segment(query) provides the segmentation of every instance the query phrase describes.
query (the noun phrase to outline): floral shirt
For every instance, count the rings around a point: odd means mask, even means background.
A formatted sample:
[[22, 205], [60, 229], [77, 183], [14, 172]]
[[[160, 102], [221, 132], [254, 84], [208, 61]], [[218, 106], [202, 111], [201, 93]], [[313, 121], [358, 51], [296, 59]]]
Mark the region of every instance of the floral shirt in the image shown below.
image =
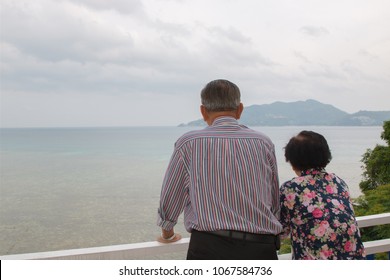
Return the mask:
[[284, 230], [284, 235], [290, 234], [292, 243], [292, 251], [293, 259], [364, 259], [365, 254], [359, 231], [350, 199], [348, 188], [344, 181], [335, 175], [328, 173], [323, 169], [312, 169], [301, 172], [301, 176], [288, 181], [281, 186], [280, 196], [281, 210], [281, 220]]

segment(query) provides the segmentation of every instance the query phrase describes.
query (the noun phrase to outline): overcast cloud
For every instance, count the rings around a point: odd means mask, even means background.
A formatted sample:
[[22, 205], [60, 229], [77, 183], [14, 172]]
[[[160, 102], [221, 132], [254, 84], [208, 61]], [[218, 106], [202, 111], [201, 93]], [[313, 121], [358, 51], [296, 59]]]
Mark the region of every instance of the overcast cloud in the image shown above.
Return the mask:
[[361, 110], [390, 110], [390, 0], [340, 0], [336, 1], [314, 0], [159, 0], [1, 0], [1, 127], [174, 125], [199, 118], [199, 92], [208, 81], [219, 78], [230, 79], [241, 88], [243, 105], [312, 99], [332, 105], [351, 113]]

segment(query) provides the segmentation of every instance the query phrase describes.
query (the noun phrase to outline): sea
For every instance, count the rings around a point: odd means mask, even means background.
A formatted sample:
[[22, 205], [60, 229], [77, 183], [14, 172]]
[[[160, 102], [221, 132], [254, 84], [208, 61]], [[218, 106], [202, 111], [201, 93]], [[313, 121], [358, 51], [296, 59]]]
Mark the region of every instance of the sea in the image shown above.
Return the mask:
[[[162, 180], [177, 138], [185, 132], [200, 128], [188, 127], [110, 127], [105, 128], [0, 128], [0, 255], [39, 252], [155, 241], [161, 230], [156, 226], [157, 211]], [[362, 179], [362, 156], [367, 150], [385, 142], [380, 137], [383, 127], [338, 127], [334, 126], [304, 127], [288, 127], [251, 127], [268, 135], [275, 144], [280, 183], [293, 178], [294, 174], [289, 164], [285, 162], [283, 148], [291, 137], [303, 130], [313, 130], [325, 136], [331, 149], [333, 158], [326, 170], [336, 174], [347, 182], [352, 198], [360, 196], [359, 183]], [[185, 237], [189, 236], [184, 229], [181, 217], [175, 229]]]

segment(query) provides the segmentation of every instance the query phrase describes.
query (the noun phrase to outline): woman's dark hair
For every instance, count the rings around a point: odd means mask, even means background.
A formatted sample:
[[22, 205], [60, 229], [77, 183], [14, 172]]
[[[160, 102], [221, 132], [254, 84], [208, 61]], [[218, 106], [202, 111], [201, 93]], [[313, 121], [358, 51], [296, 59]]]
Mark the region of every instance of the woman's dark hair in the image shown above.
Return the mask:
[[285, 157], [286, 161], [290, 163], [294, 168], [302, 171], [313, 168], [325, 168], [332, 158], [330, 149], [326, 140], [322, 135], [312, 131], [302, 131], [296, 136], [291, 138], [285, 148]]

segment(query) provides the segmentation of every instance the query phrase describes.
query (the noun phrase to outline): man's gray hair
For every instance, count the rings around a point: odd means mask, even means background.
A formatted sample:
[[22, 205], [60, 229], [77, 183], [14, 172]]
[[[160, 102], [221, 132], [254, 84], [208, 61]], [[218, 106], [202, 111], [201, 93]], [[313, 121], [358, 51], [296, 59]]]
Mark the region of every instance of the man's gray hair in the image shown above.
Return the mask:
[[237, 85], [227, 80], [219, 79], [210, 82], [205, 86], [201, 92], [201, 102], [204, 107], [209, 111], [215, 112], [224, 111], [233, 111], [237, 109], [240, 104], [240, 91]]

